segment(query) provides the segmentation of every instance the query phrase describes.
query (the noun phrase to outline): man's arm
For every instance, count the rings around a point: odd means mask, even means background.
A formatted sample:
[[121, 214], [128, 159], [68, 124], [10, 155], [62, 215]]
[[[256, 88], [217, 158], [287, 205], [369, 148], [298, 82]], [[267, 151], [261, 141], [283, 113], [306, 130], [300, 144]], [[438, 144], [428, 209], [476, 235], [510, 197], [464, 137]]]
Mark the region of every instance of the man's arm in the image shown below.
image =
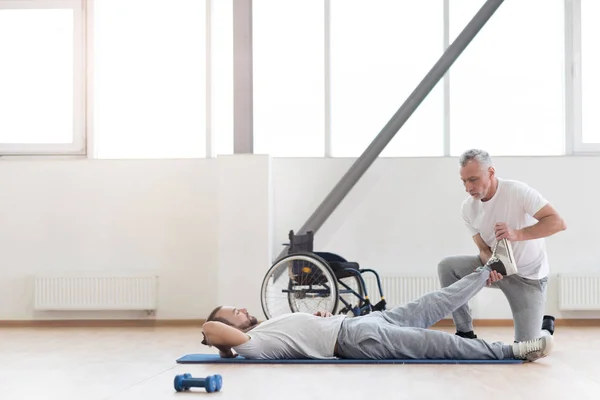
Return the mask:
[[249, 336], [237, 329], [218, 321], [208, 321], [203, 326], [203, 331], [205, 338], [206, 344], [210, 346], [214, 346], [218, 348], [222, 358], [235, 357], [231, 349], [233, 347], [238, 346], [248, 341]]
[[492, 253], [491, 249], [484, 241], [479, 233], [477, 233], [477, 234], [473, 236], [473, 239], [478, 248], [480, 252], [480, 258], [483, 264], [485, 264], [491, 257]]
[[564, 220], [554, 208], [551, 204], [547, 204], [532, 216], [538, 221], [536, 224], [517, 230], [517, 239], [523, 241], [547, 237], [561, 231], [566, 230], [566, 224]]

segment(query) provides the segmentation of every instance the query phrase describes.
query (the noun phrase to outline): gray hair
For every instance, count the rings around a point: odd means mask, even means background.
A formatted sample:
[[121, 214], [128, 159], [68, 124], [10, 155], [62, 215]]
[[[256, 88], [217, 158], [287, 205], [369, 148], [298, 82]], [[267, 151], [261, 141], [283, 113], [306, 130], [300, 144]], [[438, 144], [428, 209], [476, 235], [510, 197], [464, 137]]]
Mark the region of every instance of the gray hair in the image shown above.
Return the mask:
[[481, 166], [483, 168], [487, 168], [492, 166], [492, 161], [489, 153], [483, 150], [479, 149], [471, 149], [462, 153], [459, 159], [460, 166], [463, 167], [470, 161], [473, 160], [477, 161]]

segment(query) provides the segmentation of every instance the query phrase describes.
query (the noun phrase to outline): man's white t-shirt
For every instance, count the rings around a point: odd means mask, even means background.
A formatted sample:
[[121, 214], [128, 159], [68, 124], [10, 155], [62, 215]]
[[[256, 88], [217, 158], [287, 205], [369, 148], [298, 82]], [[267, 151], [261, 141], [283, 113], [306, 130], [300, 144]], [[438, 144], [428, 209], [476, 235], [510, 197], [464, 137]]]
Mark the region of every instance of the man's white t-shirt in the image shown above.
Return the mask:
[[342, 323], [347, 315], [336, 315], [324, 318], [305, 313], [290, 313], [264, 321], [253, 329], [246, 333], [250, 338], [247, 342], [233, 348], [237, 353], [246, 358], [257, 359], [335, 359], [334, 349]]
[[[486, 244], [492, 248], [496, 242], [494, 225], [503, 221], [510, 228], [517, 230], [534, 224], [538, 221], [532, 216], [549, 202], [534, 189], [522, 182], [498, 178], [498, 190], [491, 199], [485, 202], [469, 197], [462, 204], [461, 211], [466, 225], [473, 236], [479, 233]], [[526, 278], [539, 279], [546, 277], [549, 273], [549, 266], [544, 238], [531, 240], [511, 242], [512, 247], [519, 275]]]

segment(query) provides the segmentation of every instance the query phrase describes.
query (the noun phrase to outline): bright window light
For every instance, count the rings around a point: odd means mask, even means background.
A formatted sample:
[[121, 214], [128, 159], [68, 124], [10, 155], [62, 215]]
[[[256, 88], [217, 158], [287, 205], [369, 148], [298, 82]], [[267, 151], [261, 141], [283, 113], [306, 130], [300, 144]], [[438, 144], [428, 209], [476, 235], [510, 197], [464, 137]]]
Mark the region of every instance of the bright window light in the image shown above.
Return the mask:
[[600, 144], [600, 119], [598, 111], [600, 107], [600, 79], [599, 75], [600, 69], [600, 48], [596, 39], [600, 36], [600, 27], [597, 20], [600, 16], [600, 1], [596, 0], [581, 0], [581, 39], [582, 97], [582, 142]]
[[254, 124], [253, 129], [255, 153], [276, 156], [323, 157], [325, 141], [324, 132], [324, 7], [322, 1], [306, 0], [253, 0], [253, 66]]
[[0, 64], [0, 144], [71, 144], [74, 140], [75, 119], [74, 98], [74, 13], [72, 9], [0, 9], [0, 54], [3, 60]]
[[[372, 0], [367, 2], [358, 0], [331, 0], [331, 95], [332, 155], [339, 157], [357, 157], [361, 154], [397, 111], [443, 53], [443, 0], [402, 1], [394, 0]], [[443, 80], [440, 81], [382, 152], [380, 156], [442, 156], [444, 147], [443, 102]]]
[[[564, 0], [528, 0], [524, 1], [508, 1], [503, 3], [450, 69], [450, 119], [451, 155], [455, 156], [470, 148], [484, 148], [494, 155], [559, 155], [564, 154]], [[450, 5], [450, 41], [454, 40], [483, 4], [482, 0], [451, 0]]]
[[205, 0], [101, 0], [94, 2], [94, 47], [93, 54], [94, 66], [93, 105], [95, 152], [96, 158], [196, 158], [206, 156], [206, 63]]

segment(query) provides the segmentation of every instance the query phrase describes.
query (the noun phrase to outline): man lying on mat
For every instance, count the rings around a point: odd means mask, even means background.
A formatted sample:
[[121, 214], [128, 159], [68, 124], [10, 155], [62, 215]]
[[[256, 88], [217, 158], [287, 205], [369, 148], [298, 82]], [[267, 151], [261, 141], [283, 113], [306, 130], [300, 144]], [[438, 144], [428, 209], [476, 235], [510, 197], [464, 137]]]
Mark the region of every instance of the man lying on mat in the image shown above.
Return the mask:
[[533, 340], [510, 344], [496, 342], [490, 343], [480, 339], [467, 339], [441, 331], [427, 329], [464, 304], [486, 286], [503, 278], [499, 271], [507, 275], [516, 273], [516, 269], [507, 267], [505, 262], [494, 255], [486, 264], [449, 286], [427, 294], [405, 305], [386, 311], [376, 311], [363, 316], [351, 317], [326, 313], [290, 313], [260, 323], [244, 309], [229, 307], [216, 307], [203, 326], [204, 344], [217, 347], [222, 358], [237, 356], [234, 352], [248, 359], [330, 359], [335, 358], [358, 359], [517, 359], [533, 361], [548, 355], [552, 348], [552, 336], [543, 336]]

